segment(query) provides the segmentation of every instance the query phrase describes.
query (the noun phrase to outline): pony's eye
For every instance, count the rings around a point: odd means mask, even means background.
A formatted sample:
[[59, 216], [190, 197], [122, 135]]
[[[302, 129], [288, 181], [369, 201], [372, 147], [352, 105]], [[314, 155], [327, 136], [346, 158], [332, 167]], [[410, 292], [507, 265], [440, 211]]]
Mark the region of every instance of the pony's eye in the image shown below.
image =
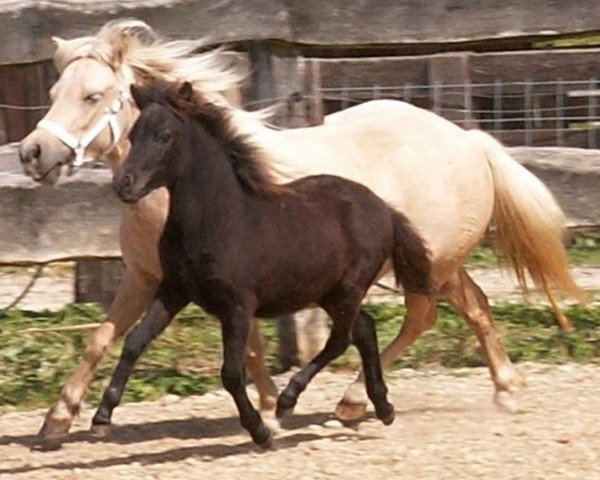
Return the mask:
[[158, 141], [162, 143], [166, 143], [170, 141], [173, 136], [172, 132], [169, 130], [163, 130], [159, 132], [158, 133], [156, 137]]
[[84, 99], [85, 103], [93, 104], [97, 103], [103, 97], [103, 93], [98, 92], [87, 95]]

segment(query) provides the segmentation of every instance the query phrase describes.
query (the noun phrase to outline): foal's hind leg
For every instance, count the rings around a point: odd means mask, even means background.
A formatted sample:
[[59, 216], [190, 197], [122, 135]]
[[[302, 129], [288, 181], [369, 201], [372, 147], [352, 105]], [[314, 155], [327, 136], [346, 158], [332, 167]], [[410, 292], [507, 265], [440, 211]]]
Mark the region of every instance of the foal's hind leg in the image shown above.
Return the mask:
[[125, 333], [149, 305], [158, 285], [148, 277], [140, 278], [127, 269], [120, 283], [114, 300], [106, 318], [90, 337], [83, 356], [83, 361], [77, 368], [63, 388], [58, 401], [48, 412], [39, 434], [44, 439], [57, 438], [66, 434], [79, 410], [84, 395], [92, 378], [95, 369], [114, 340]]
[[387, 387], [384, 381], [379, 357], [376, 331], [373, 320], [362, 308], [354, 322], [352, 333], [352, 340], [358, 349], [362, 360], [363, 370], [366, 386], [366, 391], [374, 406], [377, 416], [386, 425], [390, 425], [394, 419], [394, 406], [387, 401]]
[[498, 405], [511, 411], [516, 410], [516, 403], [512, 393], [522, 388], [526, 385], [525, 379], [512, 364], [505, 350], [502, 339], [493, 322], [491, 309], [485, 295], [481, 289], [471, 278], [462, 267], [444, 288], [444, 294], [448, 300], [460, 313], [474, 331], [480, 342], [489, 367], [496, 390], [495, 400]]
[[[436, 301], [433, 297], [410, 293], [406, 293], [405, 299], [406, 311], [403, 324], [399, 333], [393, 341], [386, 347], [381, 356], [381, 367], [386, 370], [423, 332], [434, 324], [437, 318]], [[365, 415], [368, 400], [365, 389], [365, 378], [362, 371], [356, 381], [349, 386], [344, 395], [336, 407], [335, 414], [340, 420], [347, 421], [356, 420]]]
[[102, 433], [110, 426], [113, 409], [119, 404], [128, 379], [138, 358], [146, 349], [153, 339], [157, 337], [166, 327], [177, 313], [186, 305], [187, 301], [176, 293], [170, 293], [162, 286], [147, 313], [140, 323], [127, 335], [119, 361], [108, 386], [105, 390], [99, 406], [92, 420], [93, 429]]
[[276, 416], [280, 417], [292, 411], [296, 404], [299, 396], [305, 389], [310, 381], [325, 365], [345, 352], [350, 342], [351, 331], [354, 319], [358, 313], [365, 291], [355, 287], [340, 287], [337, 291], [329, 295], [321, 304], [333, 321], [330, 335], [322, 351], [293, 376], [286, 387], [279, 396], [277, 403]]

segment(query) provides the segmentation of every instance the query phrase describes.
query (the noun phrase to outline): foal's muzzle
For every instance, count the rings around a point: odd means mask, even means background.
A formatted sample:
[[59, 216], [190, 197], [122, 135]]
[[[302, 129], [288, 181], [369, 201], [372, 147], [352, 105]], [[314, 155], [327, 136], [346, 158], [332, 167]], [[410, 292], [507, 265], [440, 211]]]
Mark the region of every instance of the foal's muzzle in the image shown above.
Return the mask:
[[139, 189], [135, 190], [135, 176], [131, 173], [124, 174], [119, 174], [113, 178], [113, 187], [121, 201], [128, 203], [132, 203], [138, 200], [142, 197], [142, 190]]

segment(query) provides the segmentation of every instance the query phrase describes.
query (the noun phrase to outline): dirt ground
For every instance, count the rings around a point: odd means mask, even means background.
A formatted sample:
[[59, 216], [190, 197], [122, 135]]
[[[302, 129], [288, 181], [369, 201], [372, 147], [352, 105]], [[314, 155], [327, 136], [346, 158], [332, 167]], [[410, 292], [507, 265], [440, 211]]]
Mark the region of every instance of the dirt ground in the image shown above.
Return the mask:
[[[0, 418], [0, 478], [4, 480], [97, 479], [189, 479], [193, 478], [274, 479], [417, 479], [432, 480], [455, 479], [600, 479], [600, 426], [598, 411], [600, 400], [600, 366], [522, 364], [521, 368], [528, 377], [529, 387], [520, 394], [520, 412], [511, 414], [498, 411], [492, 401], [492, 388], [486, 369], [470, 369], [417, 372], [406, 370], [390, 375], [388, 384], [397, 412], [396, 422], [386, 428], [371, 415], [363, 422], [347, 428], [334, 420], [330, 412], [352, 375], [323, 372], [304, 393], [294, 413], [285, 419], [271, 450], [263, 451], [253, 445], [239, 425], [233, 403], [223, 391], [188, 398], [166, 397], [161, 401], [125, 405], [115, 411], [115, 427], [107, 439], [97, 440], [86, 431], [93, 411], [85, 410], [61, 448], [54, 451], [30, 451], [43, 417], [43, 411], [6, 414]], [[282, 385], [288, 376], [278, 378]]]
[[[394, 424], [386, 428], [370, 413], [365, 421], [349, 426], [340, 425], [331, 412], [346, 386], [354, 378], [352, 373], [321, 373], [303, 394], [294, 413], [285, 419], [270, 450], [264, 451], [253, 445], [247, 433], [240, 426], [233, 402], [223, 390], [201, 396], [182, 398], [168, 396], [159, 401], [124, 405], [115, 411], [113, 432], [105, 439], [96, 439], [88, 431], [93, 410], [85, 409], [60, 447], [51, 451], [32, 450], [45, 411], [0, 414], [0, 480], [73, 480], [230, 478], [247, 480], [292, 479], [420, 479], [424, 480], [487, 479], [501, 480], [568, 479], [600, 480], [600, 365], [560, 365], [520, 364], [519, 368], [526, 374], [530, 386], [518, 394], [520, 410], [512, 414], [497, 410], [492, 400], [493, 388], [487, 369], [474, 369], [413, 371], [408, 368], [388, 375], [391, 401], [395, 404], [397, 415]], [[510, 280], [495, 271], [476, 271], [475, 276], [493, 300], [516, 298], [516, 290]], [[69, 301], [69, 280], [53, 278], [44, 281], [29, 299], [48, 305], [46, 296], [51, 291], [56, 307]], [[598, 289], [599, 269], [581, 269], [576, 275], [583, 287]], [[289, 373], [276, 378], [280, 387], [286, 384]]]

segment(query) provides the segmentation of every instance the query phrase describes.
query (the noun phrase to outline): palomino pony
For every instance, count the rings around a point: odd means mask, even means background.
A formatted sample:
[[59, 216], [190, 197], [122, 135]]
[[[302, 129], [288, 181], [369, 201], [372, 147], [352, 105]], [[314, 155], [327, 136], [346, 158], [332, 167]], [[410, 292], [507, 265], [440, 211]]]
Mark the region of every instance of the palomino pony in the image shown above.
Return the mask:
[[247, 396], [245, 381], [245, 352], [251, 319], [287, 314], [316, 303], [332, 317], [332, 332], [322, 351], [291, 379], [277, 401], [277, 417], [291, 411], [312, 377], [346, 350], [351, 338], [361, 354], [367, 391], [378, 417], [388, 426], [395, 416], [382, 375], [374, 322], [359, 305], [387, 259], [391, 257], [395, 275], [406, 291], [428, 294], [430, 289], [428, 256], [422, 238], [410, 227], [410, 222], [362, 185], [332, 175], [309, 176], [282, 186], [274, 184], [263, 165], [261, 152], [232, 126], [228, 111], [194, 94], [188, 81], [177, 89], [130, 88], [141, 114], [131, 132], [132, 149], [112, 182], [121, 200], [132, 204], [159, 186], [168, 188], [171, 206], [158, 249], [164, 277], [145, 317], [126, 338], [121, 358], [92, 423], [96, 425], [107, 425], [137, 358], [188, 302], [193, 301], [221, 320], [224, 360], [221, 376], [239, 411], [241, 423], [259, 446], [270, 446], [272, 435]]
[[[437, 295], [406, 294], [406, 316], [400, 332], [382, 354], [382, 366], [387, 367], [437, 319], [436, 298], [446, 299], [460, 312], [479, 339], [495, 385], [497, 403], [512, 407], [512, 393], [525, 385], [525, 379], [511, 363], [492, 318], [486, 297], [462, 266], [468, 253], [479, 243], [489, 225], [496, 227], [499, 248], [508, 257], [523, 285], [527, 273], [548, 295], [561, 319], [561, 312], [550, 292], [553, 287], [582, 300], [583, 294], [571, 277], [562, 240], [565, 217], [551, 194], [536, 177], [511, 158], [497, 141], [481, 131], [466, 131], [430, 112], [399, 101], [377, 99], [325, 117], [325, 125], [282, 131], [272, 130], [256, 118], [231, 106], [223, 94], [240, 83], [243, 75], [231, 69], [220, 50], [192, 55], [194, 45], [159, 40], [148, 26], [138, 21], [115, 21], [104, 26], [96, 36], [57, 41], [55, 63], [61, 76], [51, 91], [52, 105], [42, 124], [23, 140], [19, 152], [26, 172], [37, 180], [54, 184], [77, 158], [105, 157], [114, 172], [119, 168], [130, 146], [126, 134], [138, 113], [127, 94], [130, 84], [143, 84], [148, 77], [170, 80], [189, 80], [207, 99], [228, 109], [237, 128], [249, 134], [264, 153], [264, 160], [276, 178], [283, 182], [315, 173], [335, 174], [362, 183], [405, 214], [426, 242], [431, 253], [432, 276]], [[135, 204], [123, 206], [121, 243], [126, 272], [104, 323], [92, 334], [82, 362], [64, 387], [56, 405], [47, 413], [42, 435], [62, 435], [68, 430], [98, 363], [113, 340], [127, 331], [148, 307], [162, 276], [156, 245], [167, 218], [168, 196], [164, 189], [158, 189]], [[277, 392], [264, 366], [257, 329], [250, 329], [248, 367], [258, 389], [262, 408], [273, 408]], [[366, 400], [361, 378], [347, 392], [335, 412], [342, 418], [356, 418], [363, 414]], [[89, 134], [101, 122], [107, 125], [92, 139]], [[118, 123], [118, 132], [109, 127]]]

